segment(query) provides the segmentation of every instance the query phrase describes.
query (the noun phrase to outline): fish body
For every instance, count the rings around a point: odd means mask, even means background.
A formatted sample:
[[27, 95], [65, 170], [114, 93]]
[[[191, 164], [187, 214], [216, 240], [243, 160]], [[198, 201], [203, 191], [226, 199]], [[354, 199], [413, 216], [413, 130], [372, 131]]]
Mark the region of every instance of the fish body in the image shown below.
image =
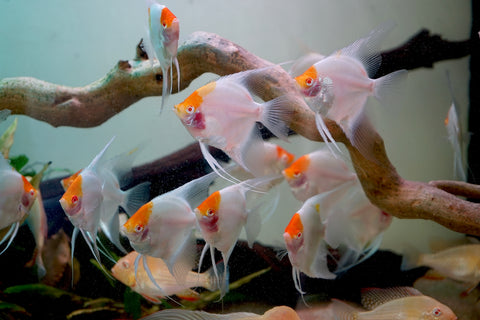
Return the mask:
[[450, 107], [446, 118], [445, 119], [445, 126], [447, 130], [448, 134], [448, 138], [452, 146], [454, 153], [454, 172], [455, 178], [462, 181], [466, 181], [467, 179], [465, 168], [463, 153], [464, 140], [464, 136], [459, 122], [457, 109], [455, 103], [453, 102]]
[[17, 232], [20, 225], [28, 215], [30, 209], [34, 203], [37, 197], [37, 191], [27, 179], [13, 168], [3, 156], [0, 159], [0, 229], [9, 229], [0, 241], [0, 244], [8, 240], [7, 246], [2, 250], [0, 254], [4, 252], [9, 246], [13, 240]]
[[159, 61], [162, 71], [163, 80], [162, 97], [162, 101], [161, 110], [171, 92], [173, 79], [172, 74], [172, 65], [175, 64], [177, 72], [178, 91], [180, 87], [180, 72], [177, 55], [179, 36], [179, 20], [167, 7], [152, 0], [148, 0], [148, 34], [150, 45], [146, 45], [147, 53], [152, 61], [154, 57]]
[[293, 194], [298, 201], [304, 201], [313, 196], [333, 189], [346, 182], [357, 180], [356, 174], [350, 171], [348, 167], [344, 161], [336, 157], [326, 148], [321, 149], [304, 155], [296, 160], [288, 167], [283, 170], [282, 173], [290, 187]]
[[[406, 70], [397, 71], [377, 79], [371, 79], [381, 64], [381, 56], [379, 52], [379, 44], [392, 26], [386, 26], [374, 30], [367, 36], [342, 49], [337, 51], [315, 63], [302, 74], [296, 77], [295, 79], [310, 108], [317, 113], [317, 118], [322, 115], [338, 123], [344, 131], [348, 139], [363, 155], [368, 155], [368, 132], [370, 125], [364, 113], [366, 103], [369, 96], [373, 96], [382, 102], [394, 91], [392, 89], [406, 77]], [[318, 128], [323, 135], [329, 135], [328, 129], [324, 125]], [[321, 125], [318, 120], [317, 120], [317, 126]]]
[[[120, 243], [119, 236], [119, 225], [118, 214], [119, 206], [122, 206], [128, 213], [139, 207], [142, 202], [148, 195], [148, 184], [142, 184], [123, 192], [120, 188], [119, 181], [119, 172], [125, 173], [125, 168], [121, 169], [117, 167], [121, 157], [115, 159], [115, 161], [105, 160], [104, 155], [114, 138], [112, 138], [96, 157], [92, 161], [87, 167], [80, 172], [70, 184], [60, 200], [61, 205], [68, 218], [74, 226], [74, 234], [72, 237], [72, 245], [75, 241], [76, 235], [81, 232], [88, 244], [97, 261], [101, 261], [96, 241], [98, 229], [101, 228], [110, 240], [122, 251], [126, 252]], [[72, 253], [74, 250], [74, 246], [72, 246]]]
[[192, 207], [198, 205], [207, 197], [209, 185], [216, 176], [213, 172], [200, 178], [193, 180], [174, 190], [156, 197], [139, 208], [137, 212], [130, 217], [122, 227], [121, 231], [129, 240], [132, 247], [140, 254], [163, 259], [171, 272], [181, 284], [188, 272], [192, 270], [195, 256], [193, 232], [196, 225], [196, 219]]
[[149, 256], [145, 257], [147, 265], [155, 280], [156, 284], [151, 281], [143, 265], [139, 266], [135, 273], [135, 261], [140, 253], [133, 251], [119, 259], [112, 269], [112, 275], [117, 279], [152, 302], [160, 303], [160, 299], [174, 295], [187, 299], [193, 299], [199, 295], [190, 288], [201, 287], [212, 291], [216, 290], [216, 284], [211, 271], [207, 271], [203, 273], [189, 271], [183, 283], [179, 284], [175, 277], [171, 274], [166, 264], [162, 259]]
[[223, 314], [207, 313], [209, 312], [195, 310], [175, 309], [168, 309], [159, 311], [145, 317], [144, 320], [168, 319], [173, 320], [300, 320], [299, 316], [296, 311], [289, 307], [285, 306], [278, 306], [266, 311], [263, 315], [247, 312], [238, 312]]
[[295, 286], [299, 292], [303, 293], [300, 284], [300, 271], [310, 277], [317, 278], [332, 279], [336, 277], [335, 273], [330, 272], [327, 265], [327, 259], [328, 249], [324, 241], [325, 231], [325, 226], [321, 220], [319, 203], [316, 197], [312, 197], [306, 201], [298, 211], [292, 217], [284, 232], [283, 236], [288, 253], [288, 256], [292, 266], [292, 273]]
[[[225, 267], [224, 275], [227, 275], [227, 270], [229, 258], [240, 235], [242, 229], [245, 228], [248, 243], [251, 247], [254, 241], [259, 234], [262, 221], [261, 209], [274, 210], [258, 199], [262, 194], [256, 191], [252, 191], [251, 188], [267, 192], [272, 186], [271, 182], [277, 180], [279, 176], [265, 176], [267, 177], [254, 178], [239, 184], [229, 186], [213, 193], [207, 198], [194, 210], [199, 228], [206, 243], [200, 260], [202, 261], [204, 255], [209, 247], [213, 265], [215, 266], [214, 255], [214, 248], [218, 249], [222, 254]], [[226, 278], [224, 278], [224, 284], [221, 289], [226, 290]], [[214, 270], [216, 273], [216, 266]]]
[[288, 99], [282, 96], [264, 103], [259, 103], [255, 101], [249, 82], [255, 77], [261, 75], [261, 69], [246, 71], [223, 77], [196, 90], [182, 103], [175, 105], [175, 111], [182, 123], [193, 137], [200, 142], [203, 155], [213, 169], [217, 171], [220, 166], [209, 153], [206, 144], [221, 149], [237, 163], [254, 174], [259, 170], [251, 169], [254, 165], [250, 159], [245, 157], [252, 150], [261, 150], [263, 141], [256, 126], [256, 122], [260, 122], [279, 138], [287, 140], [288, 128], [285, 123], [288, 119], [290, 112], [288, 106]]
[[362, 290], [362, 303], [369, 311], [359, 311], [347, 304], [339, 300], [333, 299], [332, 306], [336, 319], [343, 320], [354, 320], [387, 319], [410, 320], [424, 319], [437, 320], [453, 320], [458, 319], [449, 307], [430, 297], [424, 295], [416, 289], [409, 287], [395, 287], [386, 289], [370, 288]]
[[418, 266], [427, 266], [433, 269], [439, 273], [451, 279], [470, 284], [475, 287], [480, 281], [480, 244], [467, 244], [453, 247], [434, 253], [429, 253], [419, 254], [416, 264]]

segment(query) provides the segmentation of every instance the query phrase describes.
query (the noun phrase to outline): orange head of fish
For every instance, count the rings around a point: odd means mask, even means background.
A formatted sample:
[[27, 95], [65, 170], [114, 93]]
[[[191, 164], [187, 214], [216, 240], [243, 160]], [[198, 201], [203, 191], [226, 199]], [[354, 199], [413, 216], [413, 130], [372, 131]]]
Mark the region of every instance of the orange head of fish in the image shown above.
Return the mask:
[[295, 255], [303, 244], [304, 240], [304, 227], [299, 213], [295, 213], [292, 217], [290, 221], [285, 230], [283, 237], [288, 251], [290, 256], [290, 258], [294, 258]]
[[73, 181], [60, 199], [60, 203], [63, 209], [67, 215], [72, 216], [78, 213], [82, 206], [82, 196], [83, 198], [82, 183], [83, 177], [79, 174]]
[[60, 182], [65, 192], [67, 190], [72, 183], [78, 176], [81, 172], [83, 170], [80, 170], [78, 171], [72, 175], [68, 177], [61, 180]]
[[160, 22], [164, 29], [165, 28], [170, 28], [174, 23], [178, 21], [177, 17], [166, 7], [165, 6], [162, 10], [160, 20]]
[[277, 153], [277, 157], [285, 168], [289, 167], [293, 162], [295, 157], [295, 156], [283, 148], [277, 145], [276, 147]]
[[148, 235], [148, 226], [149, 220], [153, 210], [153, 202], [150, 201], [138, 209], [136, 213], [131, 216], [122, 227], [122, 232], [128, 237], [130, 241], [135, 241], [144, 240]]
[[195, 91], [181, 103], [174, 106], [174, 109], [177, 115], [184, 125], [190, 127], [195, 128], [201, 130], [205, 129], [205, 118], [202, 112], [201, 108], [205, 98], [210, 92], [214, 90], [216, 83], [212, 82]]
[[28, 210], [30, 208], [34, 201], [37, 195], [37, 191], [36, 190], [28, 180], [22, 175], [23, 184], [24, 190], [21, 201], [23, 206]]
[[219, 191], [213, 193], [198, 206], [195, 210], [199, 224], [203, 229], [209, 232], [218, 232], [218, 225], [217, 223], [219, 218], [218, 216], [218, 212], [220, 205], [221, 199], [221, 195]]
[[308, 154], [302, 156], [295, 161], [287, 168], [282, 171], [283, 175], [291, 187], [298, 187], [304, 184], [307, 180], [306, 173], [310, 165], [310, 157]]
[[313, 64], [310, 68], [305, 71], [302, 75], [295, 77], [295, 79], [302, 92], [305, 96], [311, 97], [315, 96], [319, 93], [321, 88], [317, 72]]

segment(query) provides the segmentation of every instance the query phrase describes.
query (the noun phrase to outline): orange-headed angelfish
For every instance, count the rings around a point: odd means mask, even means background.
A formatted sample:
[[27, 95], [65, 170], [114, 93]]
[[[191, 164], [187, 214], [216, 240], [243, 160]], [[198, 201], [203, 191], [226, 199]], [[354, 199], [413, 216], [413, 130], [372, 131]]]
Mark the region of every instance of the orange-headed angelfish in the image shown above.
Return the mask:
[[1, 254], [9, 247], [15, 236], [21, 223], [27, 215], [37, 196], [37, 191], [27, 179], [13, 168], [2, 155], [0, 158], [0, 230], [9, 227], [9, 230], [5, 236], [0, 240], [0, 245], [8, 239], [8, 244], [0, 253]]
[[245, 229], [248, 243], [251, 247], [254, 241], [259, 234], [262, 220], [267, 218], [275, 209], [277, 204], [276, 200], [270, 201], [266, 201], [262, 199], [264, 195], [271, 188], [274, 181], [278, 179], [279, 175], [272, 175], [247, 180], [241, 183], [229, 186], [214, 192], [194, 210], [201, 233], [206, 242], [200, 260], [200, 267], [204, 256], [208, 249], [210, 249], [212, 264], [217, 275], [214, 258], [215, 248], [221, 252], [225, 266], [223, 282], [220, 288], [222, 298], [226, 292], [227, 277], [226, 279], [229, 258], [243, 228]]
[[363, 288], [361, 294], [361, 301], [366, 311], [359, 310], [340, 300], [333, 299], [332, 304], [332, 310], [335, 319], [341, 320], [358, 319], [420, 319], [443, 320], [455, 320], [458, 318], [451, 309], [446, 305], [429, 296], [424, 295], [418, 290], [412, 287], [391, 287], [389, 288]]
[[262, 150], [262, 140], [255, 122], [260, 122], [279, 138], [287, 140], [288, 129], [287, 124], [290, 118], [291, 109], [288, 97], [282, 96], [264, 103], [259, 103], [254, 100], [253, 95], [255, 83], [262, 74], [264, 68], [241, 72], [223, 77], [196, 90], [182, 103], [175, 105], [175, 111], [182, 123], [193, 137], [199, 141], [203, 155], [212, 168], [216, 171], [220, 170], [224, 172], [219, 164], [208, 151], [207, 145], [221, 149], [237, 163], [255, 175], [251, 167], [252, 161], [248, 158], [253, 153], [249, 150]]
[[172, 66], [174, 63], [177, 71], [178, 89], [180, 91], [180, 72], [177, 55], [179, 36], [179, 21], [175, 15], [165, 6], [160, 4], [153, 0], [147, 0], [148, 10], [148, 36], [150, 43], [145, 41], [145, 48], [151, 62], [155, 58], [159, 61], [162, 71], [163, 81], [162, 96], [161, 111], [165, 103], [172, 90], [173, 75]]
[[348, 181], [353, 181], [357, 179], [356, 174], [350, 171], [346, 163], [339, 158], [337, 158], [329, 152], [326, 147], [302, 156], [297, 159], [287, 168], [281, 171], [289, 185], [294, 196], [300, 201], [304, 201], [317, 194], [331, 190]]
[[[68, 218], [75, 228], [72, 237], [72, 254], [76, 237], [80, 230], [96, 259], [100, 263], [99, 251], [96, 243], [97, 233], [100, 226], [108, 238], [122, 251], [126, 252], [119, 240], [119, 222], [118, 211], [120, 205], [129, 215], [145, 202], [149, 195], [149, 183], [140, 184], [126, 191], [121, 190], [119, 182], [122, 174], [131, 169], [131, 160], [123, 161], [123, 156], [118, 156], [110, 160], [104, 160], [104, 154], [114, 139], [113, 137], [102, 150], [86, 168], [82, 170], [69, 186], [61, 198], [60, 203]], [[130, 153], [124, 155], [129, 158]]]
[[[195, 215], [192, 209], [207, 197], [209, 184], [216, 178], [216, 173], [211, 173], [197, 179], [193, 180], [174, 190], [156, 197], [144, 205], [133, 215], [127, 221], [122, 227], [121, 231], [129, 240], [130, 244], [139, 254], [135, 264], [138, 269], [138, 263], [143, 256], [149, 256], [163, 259], [172, 275], [176, 278], [179, 283], [183, 283], [188, 273], [193, 268], [195, 257], [193, 232], [196, 225]], [[149, 272], [148, 265], [145, 270]], [[147, 260], [143, 259], [144, 265]]]
[[300, 275], [300, 271], [310, 277], [328, 279], [333, 279], [337, 276], [328, 269], [327, 260], [328, 249], [323, 239], [325, 232], [325, 227], [321, 220], [319, 204], [316, 198], [312, 197], [306, 201], [298, 211], [292, 217], [284, 232], [283, 236], [286, 246], [288, 252], [288, 256], [292, 266], [292, 274], [294, 283], [296, 288], [300, 293], [304, 293], [301, 288]]
[[322, 115], [336, 122], [343, 130], [350, 142], [365, 156], [369, 156], [371, 152], [369, 148], [371, 141], [369, 135], [372, 128], [364, 112], [368, 96], [373, 96], [383, 103], [397, 88], [394, 88], [405, 79], [407, 74], [407, 70], [400, 70], [377, 79], [371, 79], [381, 64], [380, 43], [389, 31], [393, 28], [393, 24], [387, 24], [374, 30], [367, 36], [342, 49], [337, 51], [315, 63], [302, 74], [296, 77], [295, 79], [309, 106], [316, 114], [317, 126], [325, 142], [334, 142], [321, 117]]

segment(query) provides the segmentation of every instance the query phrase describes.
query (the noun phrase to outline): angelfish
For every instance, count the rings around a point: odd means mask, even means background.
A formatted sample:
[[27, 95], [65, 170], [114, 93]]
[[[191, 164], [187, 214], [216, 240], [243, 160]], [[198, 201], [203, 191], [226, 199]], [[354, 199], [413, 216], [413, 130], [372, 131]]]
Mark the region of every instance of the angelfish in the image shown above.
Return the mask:
[[[259, 233], [263, 218], [270, 215], [270, 212], [274, 210], [276, 206], [275, 202], [262, 201], [263, 194], [258, 191], [267, 193], [279, 175], [271, 175], [247, 180], [239, 184], [231, 185], [213, 193], [207, 198], [194, 210], [198, 225], [202, 235], [206, 242], [200, 258], [200, 267], [207, 249], [209, 249], [215, 273], [219, 279], [216, 268], [214, 258], [215, 249], [219, 250], [222, 254], [224, 266], [223, 279], [220, 289], [222, 298], [226, 291], [228, 262], [231, 254], [243, 228], [245, 229], [248, 243], [251, 247]], [[268, 205], [273, 203], [273, 207]]]
[[148, 37], [150, 42], [144, 42], [147, 53], [151, 62], [155, 58], [159, 61], [162, 72], [163, 80], [162, 95], [161, 112], [163, 109], [164, 105], [172, 90], [173, 75], [172, 70], [172, 66], [174, 63], [177, 71], [178, 90], [180, 90], [180, 71], [177, 56], [179, 33], [179, 20], [167, 7], [158, 3], [153, 0], [147, 0], [148, 10]]
[[[262, 150], [262, 141], [256, 122], [260, 122], [268, 128], [274, 135], [283, 140], [287, 140], [288, 128], [287, 124], [291, 113], [290, 100], [287, 96], [281, 96], [267, 102], [259, 103], [254, 100], [254, 87], [257, 78], [261, 77], [263, 69], [256, 69], [225, 76], [198, 89], [180, 104], [175, 105], [174, 109], [182, 123], [192, 136], [199, 141], [203, 155], [211, 167], [221, 175], [237, 182], [226, 174], [220, 165], [208, 151], [207, 145], [221, 149], [238, 164], [255, 175], [259, 170], [254, 160], [249, 156], [251, 150]], [[220, 174], [221, 170], [224, 175]]]
[[218, 175], [211, 173], [189, 182], [176, 189], [156, 197], [139, 208], [137, 212], [129, 218], [120, 230], [128, 239], [131, 245], [139, 254], [135, 264], [137, 269], [141, 258], [143, 261], [145, 270], [151, 275], [152, 282], [155, 283], [154, 279], [143, 256], [149, 256], [164, 259], [170, 273], [182, 284], [195, 263], [195, 241], [193, 234], [196, 224], [195, 216], [193, 209], [207, 197], [209, 186]]
[[381, 64], [381, 57], [379, 48], [381, 41], [394, 26], [387, 24], [373, 30], [369, 35], [356, 41], [350, 45], [333, 53], [310, 66], [303, 74], [299, 75], [295, 79], [310, 108], [316, 113], [317, 126], [325, 142], [332, 141], [340, 152], [323, 121], [322, 115], [338, 123], [350, 141], [364, 156], [369, 157], [369, 146], [370, 140], [368, 136], [372, 129], [371, 125], [364, 111], [368, 96], [373, 96], [383, 103], [392, 95], [406, 77], [408, 71], [404, 70], [396, 71], [377, 79], [372, 79]]
[[8, 248], [15, 237], [21, 223], [27, 215], [37, 196], [37, 191], [27, 179], [13, 168], [3, 156], [0, 157], [0, 229], [9, 229], [0, 241], [1, 244], [8, 240], [6, 247], [0, 252], [0, 255]]

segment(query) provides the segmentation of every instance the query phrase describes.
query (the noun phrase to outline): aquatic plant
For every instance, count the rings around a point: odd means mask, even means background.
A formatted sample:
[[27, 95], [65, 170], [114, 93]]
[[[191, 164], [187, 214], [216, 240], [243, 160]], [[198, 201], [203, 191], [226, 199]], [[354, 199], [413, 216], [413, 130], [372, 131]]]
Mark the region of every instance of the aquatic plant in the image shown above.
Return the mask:
[[[161, 95], [163, 74], [157, 64], [153, 69], [140, 44], [135, 59], [120, 61], [106, 76], [91, 84], [78, 88], [63, 86], [28, 77], [0, 79], [0, 109], [9, 108], [13, 114], [24, 114], [55, 126], [92, 127], [99, 125], [122, 110], [144, 97]], [[432, 181], [428, 183], [407, 180], [401, 177], [387, 156], [383, 140], [377, 132], [372, 132], [371, 155], [368, 160], [351, 144], [340, 127], [334, 122], [325, 118], [324, 122], [335, 140], [345, 145], [350, 155], [355, 170], [366, 194], [370, 201], [384, 211], [398, 218], [419, 219], [429, 219], [457, 232], [480, 235], [480, 205], [456, 196], [480, 197], [480, 187], [469, 183], [453, 181]], [[263, 75], [263, 99], [267, 101], [284, 94], [297, 95], [290, 75], [280, 67], [258, 57], [232, 42], [215, 34], [203, 32], [195, 32], [178, 49], [178, 59], [182, 75], [180, 90], [186, 88], [192, 80], [207, 72], [224, 75], [255, 68], [270, 66]], [[395, 49], [382, 53], [382, 64], [375, 77], [403, 68], [431, 67], [436, 61], [462, 57], [469, 54], [478, 44], [478, 38], [457, 42], [446, 41], [437, 36], [431, 36], [428, 31], [422, 30], [406, 43]], [[297, 103], [292, 100], [291, 109], [293, 116], [289, 125], [290, 129], [308, 139], [318, 141], [322, 139], [316, 127], [314, 115], [299, 98]], [[174, 72], [172, 80], [177, 78]]]

